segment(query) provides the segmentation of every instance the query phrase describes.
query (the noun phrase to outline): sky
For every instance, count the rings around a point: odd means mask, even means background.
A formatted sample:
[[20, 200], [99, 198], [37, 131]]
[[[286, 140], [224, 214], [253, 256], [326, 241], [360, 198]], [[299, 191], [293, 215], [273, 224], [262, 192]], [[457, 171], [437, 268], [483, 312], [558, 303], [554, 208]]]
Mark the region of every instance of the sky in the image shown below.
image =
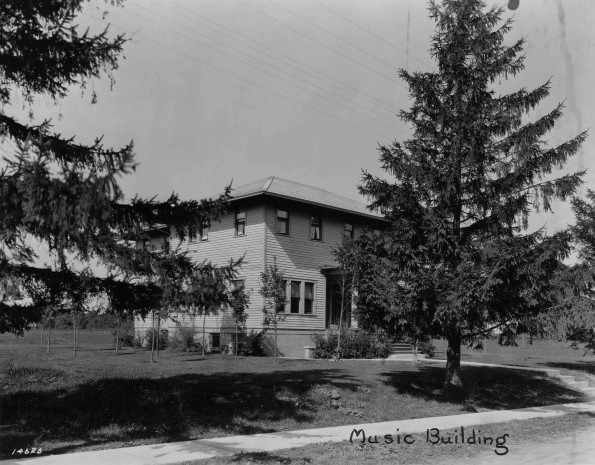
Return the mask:
[[[365, 202], [356, 190], [363, 170], [386, 176], [379, 168], [377, 146], [407, 139], [411, 132], [395, 115], [410, 105], [407, 88], [397, 75], [399, 69], [424, 72], [435, 68], [428, 51], [434, 25], [428, 14], [426, 1], [416, 0], [127, 0], [116, 9], [101, 1], [90, 0], [78, 21], [95, 32], [109, 25], [109, 33], [129, 36], [112, 89], [105, 78], [89, 82], [86, 93], [74, 88], [68, 98], [56, 103], [42, 96], [33, 107], [35, 121], [51, 116], [55, 131], [89, 143], [102, 134], [106, 145], [119, 148], [133, 139], [138, 167], [136, 173], [120, 180], [126, 196], [165, 197], [175, 191], [184, 199], [216, 195], [231, 181], [236, 187], [272, 175], [314, 186]], [[505, 17], [514, 15], [515, 24], [507, 43], [526, 37], [526, 69], [514, 78], [500, 83], [496, 91], [509, 92], [524, 87], [533, 89], [551, 77], [551, 95], [530, 115], [535, 118], [552, 110], [559, 102], [565, 101], [566, 113], [547, 139], [555, 145], [595, 125], [595, 94], [592, 83], [595, 72], [595, 34], [590, 26], [595, 22], [595, 3], [591, 0], [521, 0], [517, 10], [506, 10]], [[569, 161], [562, 172], [588, 169], [584, 188], [595, 189], [595, 141], [593, 133], [579, 154]], [[546, 226], [552, 233], [574, 220], [568, 204], [556, 204], [555, 214], [534, 214], [531, 227]], [[28, 111], [18, 99], [13, 102], [14, 111]], [[506, 1], [485, 0], [488, 5], [508, 6]], [[91, 89], [97, 93], [98, 102], [91, 105]]]

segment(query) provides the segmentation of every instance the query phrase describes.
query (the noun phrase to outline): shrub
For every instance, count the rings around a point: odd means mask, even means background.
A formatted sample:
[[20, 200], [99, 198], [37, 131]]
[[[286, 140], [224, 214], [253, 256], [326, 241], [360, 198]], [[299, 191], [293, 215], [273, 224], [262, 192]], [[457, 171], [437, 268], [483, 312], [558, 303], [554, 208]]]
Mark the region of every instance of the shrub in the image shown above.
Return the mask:
[[[163, 350], [167, 347], [168, 343], [168, 330], [164, 330], [166, 329], [160, 331], [159, 337], [155, 338], [153, 349], [159, 348], [159, 350]], [[147, 347], [151, 350], [151, 343], [153, 340], [153, 331], [158, 332], [152, 328], [148, 328], [145, 334], [145, 339], [147, 343]]]
[[168, 342], [168, 347], [173, 350], [188, 352], [196, 352], [202, 350], [202, 345], [198, 342], [195, 341], [195, 337], [196, 333], [194, 328], [181, 327], [177, 328], [175, 332]]
[[[247, 356], [264, 356], [265, 352], [263, 347], [264, 339], [264, 331], [258, 332], [253, 329], [248, 333], [245, 329], [238, 332], [238, 349], [237, 351], [238, 355]], [[232, 336], [232, 353], [235, 354], [235, 333]]]
[[137, 332], [134, 334], [133, 343], [133, 347], [137, 348], [141, 348], [145, 346], [145, 340], [141, 335], [141, 334]]
[[433, 358], [435, 354], [436, 348], [434, 344], [430, 341], [420, 341], [422, 342], [418, 342], [418, 353], [427, 355], [429, 359], [430, 358]]
[[341, 336], [341, 346], [338, 354], [337, 351], [338, 333], [334, 332], [326, 334], [314, 334], [314, 341], [315, 346], [314, 355], [315, 358], [332, 358], [336, 356], [346, 359], [353, 358], [363, 358], [367, 359], [388, 357], [389, 353], [388, 345], [383, 341], [379, 340], [377, 336], [361, 331], [354, 333], [349, 333], [346, 331], [342, 331]]
[[[119, 332], [119, 347], [135, 347], [135, 336], [134, 332], [128, 329], [121, 328]], [[112, 332], [114, 344], [116, 343], [116, 339], [118, 336], [117, 331], [114, 329]]]

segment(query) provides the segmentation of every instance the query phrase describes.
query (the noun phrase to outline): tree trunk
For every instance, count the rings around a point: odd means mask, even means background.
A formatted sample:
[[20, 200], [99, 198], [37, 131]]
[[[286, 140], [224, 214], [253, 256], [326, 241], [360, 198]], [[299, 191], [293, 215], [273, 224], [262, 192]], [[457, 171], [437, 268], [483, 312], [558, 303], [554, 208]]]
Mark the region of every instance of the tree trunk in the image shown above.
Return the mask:
[[153, 309], [152, 313], [152, 317], [151, 336], [151, 363], [155, 362], [154, 358], [155, 338], [155, 325], [154, 323], [155, 313]]
[[238, 350], [238, 326], [236, 322], [235, 329], [235, 357], [237, 360]]
[[275, 339], [274, 346], [274, 352], [275, 364], [277, 364], [278, 363], [277, 358], [277, 327], [275, 324], [274, 333], [274, 341]]
[[119, 331], [120, 325], [119, 320], [118, 318], [116, 329], [116, 355], [120, 354], [119, 353], [119, 347], [120, 343], [119, 336]]
[[203, 317], [202, 338], [202, 355], [204, 358], [205, 354], [205, 333], [206, 315], [206, 309], [203, 315]]
[[74, 335], [73, 344], [74, 354], [74, 358], [76, 358], [77, 352], [77, 343], [76, 338], [77, 340], [76, 325], [76, 320], [74, 312], [73, 314], [73, 337]]
[[51, 341], [51, 325], [48, 325], [48, 333], [47, 348], [47, 352], [49, 355], [50, 351], [51, 345], [50, 339]]
[[43, 348], [43, 338], [44, 326], [42, 323], [41, 328], [41, 332], [40, 343], [40, 347]]
[[156, 353], [156, 357], [158, 360], [159, 356], [160, 336], [160, 328], [161, 312], [158, 312], [157, 327], [157, 335], [156, 340], [157, 338]]
[[342, 281], [341, 286], [341, 306], [339, 323], [338, 330], [337, 352], [337, 359], [341, 358], [340, 357], [340, 346], [341, 340], [342, 320], [344, 308], [344, 297], [345, 291], [344, 286]]
[[461, 364], [460, 366], [461, 356], [461, 339], [460, 334], [457, 333], [447, 336], [448, 345], [447, 349], [446, 376], [444, 387], [445, 392], [450, 393], [458, 393], [462, 390]]

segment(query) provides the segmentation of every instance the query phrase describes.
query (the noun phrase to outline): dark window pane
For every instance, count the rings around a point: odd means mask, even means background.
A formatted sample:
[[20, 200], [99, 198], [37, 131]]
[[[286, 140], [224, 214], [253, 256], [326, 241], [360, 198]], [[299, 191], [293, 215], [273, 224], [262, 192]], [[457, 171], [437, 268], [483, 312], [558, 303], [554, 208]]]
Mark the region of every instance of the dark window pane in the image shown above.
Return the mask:
[[314, 301], [314, 284], [312, 283], [305, 283], [305, 293], [304, 300], [305, 298], [304, 307], [304, 313], [308, 314], [312, 314], [313, 313]]
[[311, 216], [310, 221], [311, 222], [310, 227], [310, 239], [313, 240], [321, 240], [321, 217], [317, 215], [315, 216]]
[[202, 227], [202, 231], [199, 235], [200, 241], [207, 241], [209, 236], [209, 231], [210, 227], [208, 222], [203, 222]]
[[[286, 295], [287, 281], [283, 281], [282, 296], [284, 302], [286, 299]], [[277, 312], [285, 312], [285, 304], [282, 304], [277, 307]]]
[[288, 235], [288, 212], [283, 210], [278, 210], [277, 213], [277, 234], [286, 235]]
[[246, 212], [244, 211], [239, 211], [237, 212], [236, 213], [236, 222], [235, 227], [236, 231], [236, 235], [241, 236], [245, 235], [246, 216]]
[[293, 313], [299, 313], [300, 299], [300, 282], [295, 281], [291, 281], [291, 301], [290, 312]]
[[353, 225], [354, 224], [346, 223], [344, 225], [344, 238], [347, 239], [353, 239], [354, 236]]

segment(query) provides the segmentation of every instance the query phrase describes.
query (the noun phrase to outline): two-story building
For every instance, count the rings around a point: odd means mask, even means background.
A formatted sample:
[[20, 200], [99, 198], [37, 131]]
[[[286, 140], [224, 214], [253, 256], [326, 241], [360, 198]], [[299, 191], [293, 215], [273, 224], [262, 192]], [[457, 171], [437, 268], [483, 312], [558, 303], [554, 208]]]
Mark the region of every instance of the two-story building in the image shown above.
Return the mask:
[[[248, 310], [247, 328], [259, 330], [263, 327], [263, 297], [259, 294], [261, 273], [274, 261], [287, 278], [285, 318], [278, 326], [278, 348], [281, 356], [303, 357], [305, 346], [311, 346], [313, 333], [322, 332], [334, 325], [338, 325], [341, 305], [341, 295], [338, 282], [338, 266], [331, 251], [344, 239], [356, 237], [366, 229], [370, 231], [382, 229], [386, 224], [382, 217], [368, 210], [364, 204], [327, 191], [276, 177], [269, 177], [234, 189], [230, 211], [218, 222], [214, 222], [199, 238], [184, 245], [197, 261], [206, 260], [218, 265], [226, 265], [231, 258], [245, 257], [237, 279], [251, 292], [251, 301]], [[211, 347], [227, 344], [235, 331], [234, 321], [225, 310], [216, 315], [194, 318], [187, 315], [179, 315], [177, 325], [195, 327], [197, 332], [202, 332], [203, 323]], [[348, 311], [343, 314], [345, 325], [352, 328], [356, 326]], [[138, 331], [151, 324], [147, 322], [136, 325]], [[168, 321], [163, 327], [172, 329], [175, 325]], [[176, 239], [172, 238], [172, 246], [176, 246]]]

